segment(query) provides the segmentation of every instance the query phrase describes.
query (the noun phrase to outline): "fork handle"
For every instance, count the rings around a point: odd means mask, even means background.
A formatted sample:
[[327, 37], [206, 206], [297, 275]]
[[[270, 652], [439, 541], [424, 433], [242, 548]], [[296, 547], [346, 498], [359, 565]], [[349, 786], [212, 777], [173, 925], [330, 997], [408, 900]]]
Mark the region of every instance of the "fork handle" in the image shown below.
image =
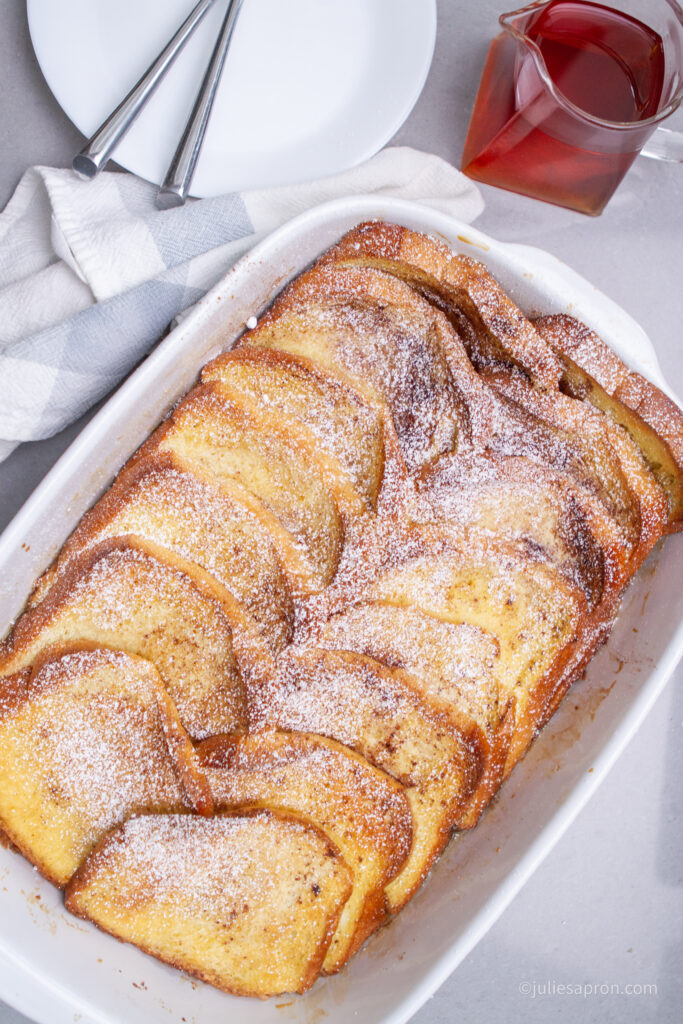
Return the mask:
[[230, 0], [219, 36], [192, 111], [176, 151], [157, 196], [157, 206], [162, 209], [181, 206], [187, 197], [201, 148], [226, 57], [243, 0]]
[[178, 53], [214, 0], [200, 0], [141, 78], [113, 112], [107, 118], [72, 161], [73, 170], [82, 178], [93, 179], [105, 165], [115, 147], [130, 127], [150, 95], [166, 72]]

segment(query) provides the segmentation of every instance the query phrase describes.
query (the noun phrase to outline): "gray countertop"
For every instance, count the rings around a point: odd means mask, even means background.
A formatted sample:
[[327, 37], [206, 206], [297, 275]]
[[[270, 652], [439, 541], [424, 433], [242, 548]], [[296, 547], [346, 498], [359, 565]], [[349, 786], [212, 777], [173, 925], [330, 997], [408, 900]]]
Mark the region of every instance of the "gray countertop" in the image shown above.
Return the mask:
[[[681, 841], [683, 751], [683, 673], [680, 669], [604, 784], [504, 914], [452, 976], [414, 1018], [417, 1024], [439, 1024], [456, 1020], [502, 1024], [523, 1018], [528, 1022], [680, 1022], [683, 1003], [683, 863]], [[681, 328], [683, 321], [683, 168], [639, 158], [602, 217], [593, 219], [484, 187], [487, 206], [476, 226], [500, 239], [541, 246], [565, 261], [625, 308], [649, 333], [670, 386], [683, 395]], [[67, 166], [81, 136], [63, 114], [44, 83], [31, 48], [23, 0], [0, 0], [3, 31], [0, 35], [0, 207], [6, 203], [24, 169], [33, 163]], [[436, 152], [457, 165], [482, 64], [501, 7], [492, 0], [439, 0], [439, 26], [434, 62], [423, 95], [394, 142]], [[21, 446], [0, 467], [0, 528], [6, 524], [88, 418], [54, 438]], [[27, 1019], [0, 1001], [0, 1024], [19, 1024]], [[578, 994], [557, 991], [562, 986], [595, 986]]]

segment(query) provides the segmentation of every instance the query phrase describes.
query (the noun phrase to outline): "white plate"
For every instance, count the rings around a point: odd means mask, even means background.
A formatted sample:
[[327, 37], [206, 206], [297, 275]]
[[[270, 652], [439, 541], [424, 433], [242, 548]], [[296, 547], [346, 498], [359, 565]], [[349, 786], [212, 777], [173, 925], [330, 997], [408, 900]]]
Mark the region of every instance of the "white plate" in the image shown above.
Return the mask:
[[[3, 999], [44, 1024], [167, 1024], [168, 1020], [215, 1024], [345, 1024], [355, 1019], [366, 1024], [402, 1024], [418, 1009], [491, 926], [595, 790], [656, 699], [683, 652], [683, 597], [679, 569], [683, 537], [670, 538], [653, 554], [629, 588], [612, 636], [513, 774], [476, 829], [452, 842], [415, 898], [389, 926], [373, 938], [340, 975], [317, 983], [305, 997], [261, 1001], [239, 1000], [202, 985], [68, 916], [61, 906], [61, 896], [18, 856], [0, 849], [0, 990]], [[570, 312], [589, 322], [631, 365], [663, 384], [652, 347], [641, 329], [616, 305], [554, 258], [533, 248], [498, 243], [469, 226], [414, 204], [364, 197], [326, 203], [291, 222], [253, 250], [156, 350], [87, 426], [0, 538], [0, 635], [20, 609], [34, 577], [50, 561], [69, 532], [133, 450], [196, 376], [199, 366], [235, 339], [249, 316], [262, 310], [286, 282], [360, 219], [377, 217], [443, 236], [454, 249], [483, 259], [519, 304], [529, 312]], [[610, 687], [620, 662], [619, 686]]]
[[[192, 195], [207, 196], [238, 190], [301, 182], [347, 169], [376, 153], [402, 125], [420, 94], [431, 63], [436, 31], [436, 0], [245, 0], [235, 33], [194, 180]], [[188, 0], [27, 0], [30, 31], [37, 58], [50, 88], [68, 116], [89, 137], [142, 74], [195, 3]], [[218, 0], [203, 20], [115, 154], [117, 163], [157, 184], [163, 179], [190, 111], [225, 10], [225, 0]]]

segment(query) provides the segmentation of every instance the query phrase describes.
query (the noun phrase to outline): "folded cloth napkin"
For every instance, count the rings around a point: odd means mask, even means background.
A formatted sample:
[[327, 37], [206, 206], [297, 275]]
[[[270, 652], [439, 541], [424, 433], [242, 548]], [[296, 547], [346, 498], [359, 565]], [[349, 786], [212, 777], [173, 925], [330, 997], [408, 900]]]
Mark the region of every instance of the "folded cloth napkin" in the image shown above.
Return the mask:
[[155, 208], [156, 187], [129, 174], [105, 172], [92, 182], [81, 182], [70, 171], [36, 166], [25, 173], [0, 219], [0, 461], [20, 442], [45, 438], [64, 428], [116, 385], [143, 358], [179, 313], [198, 300], [257, 240], [297, 214], [330, 199], [348, 195], [373, 194], [413, 200], [470, 222], [484, 207], [479, 192], [471, 182], [442, 159], [407, 148], [387, 148], [362, 165], [340, 174], [300, 185], [243, 192], [188, 202], [185, 207], [161, 212]]

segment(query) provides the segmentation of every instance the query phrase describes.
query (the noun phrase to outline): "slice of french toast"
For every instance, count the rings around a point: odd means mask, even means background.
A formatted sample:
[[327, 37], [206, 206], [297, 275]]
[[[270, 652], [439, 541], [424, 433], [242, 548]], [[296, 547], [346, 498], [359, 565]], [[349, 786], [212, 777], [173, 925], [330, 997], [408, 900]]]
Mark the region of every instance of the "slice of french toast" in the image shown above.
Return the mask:
[[[137, 812], [166, 813], [190, 810], [195, 800], [189, 800], [181, 780], [189, 778], [195, 795], [201, 785], [192, 747], [154, 667], [147, 661], [118, 651], [96, 648], [49, 653], [38, 659], [32, 670], [16, 675], [0, 696], [0, 823], [15, 844], [48, 879], [63, 887], [102, 835], [124, 819]], [[204, 809], [211, 809], [210, 798], [204, 782]]]
[[524, 456], [502, 455], [485, 451], [472, 454], [445, 456], [421, 473], [417, 482], [419, 500], [410, 511], [416, 522], [447, 522], [463, 528], [469, 524], [478, 531], [500, 539], [523, 543], [583, 589], [590, 609], [596, 607], [606, 593], [620, 587], [624, 582], [626, 537], [623, 530], [592, 492], [572, 479], [571, 475]]
[[461, 623], [455, 624], [435, 619], [412, 607], [399, 607], [383, 601], [370, 601], [353, 605], [318, 625], [306, 641], [313, 646], [331, 650], [352, 651], [369, 656], [389, 667], [405, 669], [418, 681], [429, 700], [443, 703], [457, 721], [460, 715], [466, 729], [474, 719], [486, 736], [492, 736], [499, 726], [503, 708], [500, 699], [500, 686], [495, 670], [499, 652], [498, 640], [480, 628]]
[[626, 531], [633, 549], [633, 572], [640, 565], [666, 527], [669, 514], [669, 503], [666, 493], [649, 469], [639, 450], [625, 430], [594, 407], [561, 393], [540, 392], [530, 387], [521, 377], [502, 374], [489, 374], [488, 379], [493, 387], [538, 420], [573, 437], [583, 450], [585, 461], [603, 483], [600, 495], [609, 511]]
[[277, 675], [270, 686], [255, 696], [255, 717], [259, 722], [284, 730], [308, 732], [330, 737], [354, 750], [405, 787], [412, 814], [413, 840], [408, 859], [386, 888], [388, 908], [393, 914], [402, 908], [418, 888], [483, 782], [487, 769], [501, 777], [510, 737], [503, 727], [499, 731], [500, 745], [495, 757], [486, 749], [486, 739], [475, 720], [458, 721], [444, 702], [428, 694], [417, 678], [402, 669], [390, 668], [369, 657], [353, 653], [292, 646], [279, 658]]
[[29, 602], [30, 606], [38, 604], [75, 557], [106, 539], [131, 535], [153, 542], [202, 568], [227, 588], [252, 617], [274, 650], [281, 649], [291, 636], [293, 608], [289, 587], [267, 529], [257, 514], [234, 494], [223, 493], [171, 453], [139, 456], [120, 473], [114, 485], [84, 518], [62, 549], [57, 560], [38, 582]]
[[534, 319], [534, 325], [540, 334], [561, 358], [564, 368], [561, 385], [570, 395], [587, 401], [608, 415], [627, 431], [642, 453], [650, 469], [667, 493], [669, 500], [669, 533], [683, 528], [683, 414], [673, 401], [641, 375], [629, 369], [595, 332], [569, 315], [559, 314]]
[[507, 388], [514, 389], [510, 375], [488, 371], [484, 377], [492, 392], [496, 392], [505, 409], [505, 429], [492, 431], [483, 448], [497, 457], [525, 457], [543, 469], [549, 468], [566, 475], [581, 489], [599, 499], [607, 512], [619, 525], [626, 543], [633, 547], [639, 535], [639, 519], [637, 506], [615, 452], [611, 448], [600, 445], [597, 452], [588, 440], [555, 422], [550, 422], [536, 413], [535, 397], [541, 391], [534, 391], [527, 405], [516, 401]]
[[220, 356], [202, 370], [201, 381], [214, 383], [226, 396], [239, 400], [248, 399], [251, 406], [310, 432], [318, 461], [340, 490], [344, 490], [348, 504], [360, 510], [375, 508], [382, 478], [384, 457], [382, 422], [377, 411], [364, 402], [358, 392], [336, 379], [288, 353], [245, 346]]
[[367, 222], [350, 231], [325, 255], [324, 260], [346, 266], [372, 267], [403, 280], [449, 316], [463, 339], [476, 368], [494, 365], [517, 366], [529, 374], [534, 382], [543, 387], [556, 387], [562, 375], [560, 360], [489, 272], [483, 264], [469, 257], [455, 254], [441, 241], [394, 224]]
[[409, 805], [402, 786], [357, 754], [333, 740], [307, 734], [268, 731], [238, 738], [213, 736], [198, 747], [199, 762], [206, 775], [217, 811], [234, 810], [247, 807], [276, 810], [318, 826], [335, 844], [353, 875], [353, 890], [346, 903], [323, 964], [324, 973], [337, 973], [368, 936], [386, 919], [385, 888], [406, 860], [412, 841], [412, 820]]
[[469, 531], [461, 532], [439, 527], [414, 526], [411, 548], [400, 545], [385, 552], [385, 560], [373, 580], [364, 584], [365, 598], [416, 609], [443, 621], [479, 627], [498, 641], [500, 654], [495, 666], [504, 701], [513, 700], [515, 724], [504, 771], [508, 774], [535, 734], [537, 724], [531, 711], [543, 694], [548, 697], [565, 681], [565, 671], [588, 638], [584, 634], [588, 618], [584, 592], [543, 561], [535, 560], [524, 546], [507, 543]]
[[457, 820], [451, 819], [451, 802], [445, 804], [447, 821], [460, 827], [471, 827], [501, 781], [510, 741], [514, 709], [509, 696], [503, 692], [496, 671], [500, 648], [497, 640], [480, 628], [461, 623], [444, 622], [411, 607], [400, 607], [381, 600], [358, 603], [333, 615], [315, 629], [309, 642], [319, 648], [363, 654], [391, 668], [403, 668], [428, 704], [444, 709], [461, 735], [474, 737], [480, 729], [477, 745], [484, 768], [477, 786], [467, 802], [458, 801], [459, 811]]
[[0, 678], [32, 665], [41, 653], [55, 644], [88, 642], [113, 647], [149, 660], [156, 667], [188, 733], [195, 738], [246, 728], [246, 707], [243, 684], [235, 652], [236, 633], [245, 628], [244, 615], [225, 589], [199, 578], [199, 571], [186, 566], [181, 569], [169, 562], [170, 555], [136, 537], [108, 539], [75, 559], [40, 604], [21, 617], [0, 650]]
[[444, 317], [405, 285], [371, 269], [322, 267], [309, 271], [290, 286], [254, 330], [244, 334], [239, 346], [255, 346], [287, 352], [306, 359], [354, 388], [379, 409], [393, 428], [403, 462], [412, 471], [437, 456], [456, 447], [460, 433], [469, 431], [466, 399], [451, 370], [443, 342], [451, 341], [452, 330]]
[[671, 532], [681, 528], [683, 520], [683, 416], [676, 405], [640, 375], [632, 373], [595, 333], [565, 314], [527, 320], [481, 263], [452, 253], [442, 242], [394, 225], [367, 223], [348, 233], [325, 257], [344, 266], [375, 267], [406, 281], [447, 313], [463, 338], [473, 359], [480, 368], [498, 364], [519, 366], [537, 386], [563, 391], [605, 413], [626, 430], [640, 448], [650, 468], [669, 496]]
[[72, 879], [66, 890], [66, 908], [74, 914], [92, 921], [102, 929], [156, 957], [230, 993], [263, 997], [286, 992], [303, 992], [315, 982], [352, 886], [352, 874], [332, 842], [315, 827], [269, 811], [247, 814], [219, 814], [209, 818], [187, 815], [152, 815], [135, 817], [107, 834]]
[[229, 400], [211, 383], [197, 387], [184, 399], [159, 431], [155, 440], [158, 450], [173, 452], [220, 486], [234, 480], [259, 500], [279, 523], [281, 530], [272, 534], [277, 547], [282, 530], [289, 538], [289, 565], [293, 565], [298, 554], [298, 571], [302, 589], [319, 589], [329, 582], [335, 572], [343, 542], [343, 523], [339, 509], [318, 468], [311, 444], [302, 436], [294, 437], [271, 420], [265, 421], [254, 412]]

